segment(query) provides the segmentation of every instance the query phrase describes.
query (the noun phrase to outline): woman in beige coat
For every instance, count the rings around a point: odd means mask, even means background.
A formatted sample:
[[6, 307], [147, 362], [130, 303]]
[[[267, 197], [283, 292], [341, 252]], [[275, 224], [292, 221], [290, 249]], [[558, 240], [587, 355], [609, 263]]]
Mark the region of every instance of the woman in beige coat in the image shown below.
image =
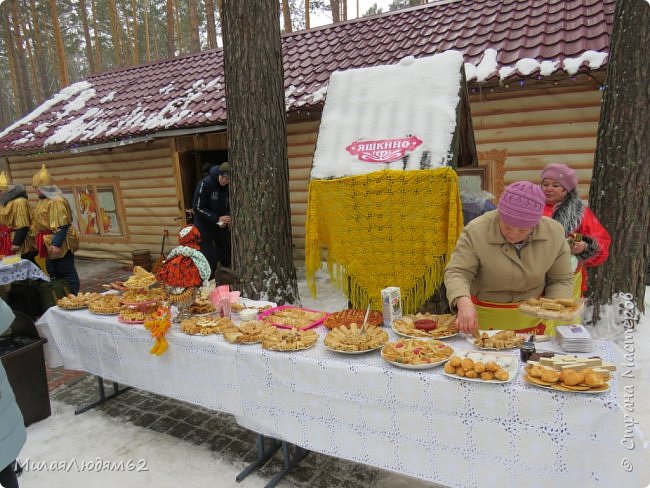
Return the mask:
[[570, 262], [570, 251], [561, 224], [542, 216], [545, 202], [545, 197], [539, 186], [527, 181], [510, 184], [501, 195], [496, 209], [475, 219], [463, 230], [446, 268], [444, 278], [449, 302], [457, 314], [457, 325], [462, 332], [470, 334], [477, 329], [503, 329], [552, 333], [554, 323], [540, 323], [539, 319], [521, 314], [517, 309], [517, 302], [543, 295], [549, 298], [560, 298], [571, 297], [572, 285], [572, 272]]

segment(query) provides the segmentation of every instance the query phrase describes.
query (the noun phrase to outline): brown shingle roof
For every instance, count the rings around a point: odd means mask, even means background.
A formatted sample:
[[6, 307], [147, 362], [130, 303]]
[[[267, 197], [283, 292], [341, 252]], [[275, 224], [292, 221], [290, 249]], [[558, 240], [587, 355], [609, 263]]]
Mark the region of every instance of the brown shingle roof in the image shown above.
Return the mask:
[[[561, 70], [563, 59], [579, 56], [586, 51], [608, 51], [615, 0], [452, 0], [292, 33], [282, 37], [287, 107], [289, 111], [321, 106], [330, 74], [336, 70], [395, 63], [407, 55], [419, 57], [451, 49], [463, 51], [466, 62], [478, 65], [488, 48], [497, 50], [495, 69], [503, 67], [515, 68], [517, 61], [527, 58], [558, 61], [556, 69]], [[168, 130], [206, 127], [225, 124], [226, 114], [222, 50], [218, 49], [99, 74], [64, 89], [29, 115], [0, 133], [0, 154], [49, 150], [101, 143], [158, 133]], [[500, 74], [516, 77], [531, 73], [512, 69]], [[499, 72], [489, 69], [482, 79], [496, 78]]]

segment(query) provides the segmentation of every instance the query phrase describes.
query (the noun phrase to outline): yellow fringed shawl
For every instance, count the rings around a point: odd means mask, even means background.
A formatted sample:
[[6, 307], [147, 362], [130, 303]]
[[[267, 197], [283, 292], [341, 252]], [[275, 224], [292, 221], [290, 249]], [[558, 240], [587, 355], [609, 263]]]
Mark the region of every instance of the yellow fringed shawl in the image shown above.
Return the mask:
[[401, 288], [403, 310], [407, 313], [413, 313], [435, 292], [442, 282], [444, 269], [462, 229], [462, 217], [456, 173], [450, 168], [410, 171], [384, 170], [363, 175], [330, 180], [314, 180], [310, 182], [306, 226], [305, 261], [307, 282], [312, 295], [316, 295], [315, 273], [321, 266], [321, 247], [327, 247], [327, 261], [330, 278], [347, 296], [354, 308], [365, 308], [369, 302], [373, 309], [381, 310], [380, 290], [391, 285]]

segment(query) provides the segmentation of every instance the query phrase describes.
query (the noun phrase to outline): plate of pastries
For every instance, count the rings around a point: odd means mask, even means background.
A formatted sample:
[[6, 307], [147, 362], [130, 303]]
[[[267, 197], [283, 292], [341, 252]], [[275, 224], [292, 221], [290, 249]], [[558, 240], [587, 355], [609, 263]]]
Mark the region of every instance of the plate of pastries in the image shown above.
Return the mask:
[[354, 322], [349, 325], [343, 325], [330, 330], [323, 341], [326, 348], [336, 352], [347, 354], [362, 354], [382, 348], [389, 339], [388, 333], [380, 327], [372, 326], [364, 328]]
[[[322, 324], [329, 329], [333, 329], [342, 326], [347, 326], [353, 323], [359, 324], [363, 324], [366, 311], [358, 309], [347, 309], [329, 314]], [[383, 315], [381, 312], [374, 310], [370, 310], [367, 317], [366, 325], [375, 327], [383, 325]]]
[[116, 315], [120, 313], [122, 305], [120, 297], [116, 295], [102, 295], [88, 303], [88, 308], [89, 312], [98, 315]]
[[534, 386], [547, 389], [580, 393], [595, 394], [605, 392], [610, 389], [609, 382], [611, 378], [611, 373], [616, 369], [614, 364], [605, 362], [600, 358], [596, 357], [588, 358], [583, 358], [571, 355], [556, 355], [549, 358], [543, 357], [536, 361], [528, 361], [524, 369], [525, 373], [523, 379], [528, 383]]
[[272, 333], [276, 328], [264, 321], [254, 320], [242, 322], [237, 330], [231, 330], [223, 333], [225, 340], [230, 343], [239, 344], [256, 344], [261, 342], [267, 333]]
[[100, 297], [101, 295], [97, 293], [91, 292], [81, 292], [77, 294], [70, 294], [57, 300], [57, 306], [62, 309], [67, 310], [78, 310], [82, 309], [87, 308], [89, 303], [94, 300]]
[[383, 359], [391, 364], [402, 368], [418, 370], [432, 368], [444, 363], [453, 354], [454, 350], [442, 341], [429, 339], [418, 339], [408, 338], [406, 339], [400, 339], [394, 342], [387, 342], [382, 349], [381, 354]]
[[316, 343], [318, 339], [318, 334], [313, 330], [285, 329], [275, 327], [262, 337], [262, 348], [277, 351], [294, 351], [307, 349], [313, 347]]
[[225, 334], [225, 333], [239, 330], [237, 326], [233, 323], [231, 319], [227, 317], [213, 316], [195, 316], [182, 320], [180, 324], [181, 331], [189, 335], [198, 335]]
[[539, 298], [532, 298], [520, 303], [518, 309], [522, 313], [544, 319], [568, 321], [574, 320], [580, 317], [584, 308], [584, 300], [580, 298], [555, 298], [553, 299], [543, 297]]
[[188, 307], [187, 312], [192, 315], [206, 315], [213, 314], [217, 312], [213, 304], [207, 296], [199, 295], [192, 304]]
[[525, 336], [516, 334], [515, 331], [509, 330], [489, 330], [479, 331], [481, 330], [475, 332], [475, 336], [471, 338], [472, 342], [478, 349], [491, 350], [513, 349], [521, 346], [526, 338]]
[[152, 313], [156, 311], [156, 304], [140, 307], [122, 306], [119, 313], [118, 317], [118, 321], [127, 324], [140, 324], [144, 323], [145, 319], [150, 317]]
[[444, 366], [443, 371], [446, 376], [458, 379], [477, 382], [492, 383], [504, 383], [512, 381], [517, 373], [519, 365], [519, 361], [517, 357], [511, 354], [484, 353], [472, 351], [464, 351], [451, 356]]
[[455, 324], [456, 316], [448, 314], [437, 315], [426, 313], [423, 314], [419, 313], [415, 315], [407, 315], [394, 321], [392, 325], [393, 331], [399, 335], [411, 338], [427, 338], [442, 339], [451, 337], [457, 335], [458, 330]]
[[320, 325], [327, 316], [327, 312], [322, 312], [310, 309], [301, 308], [288, 305], [284, 305], [278, 307], [272, 308], [262, 312], [259, 316], [260, 319], [277, 327], [291, 329], [296, 328], [302, 330], [306, 330]]

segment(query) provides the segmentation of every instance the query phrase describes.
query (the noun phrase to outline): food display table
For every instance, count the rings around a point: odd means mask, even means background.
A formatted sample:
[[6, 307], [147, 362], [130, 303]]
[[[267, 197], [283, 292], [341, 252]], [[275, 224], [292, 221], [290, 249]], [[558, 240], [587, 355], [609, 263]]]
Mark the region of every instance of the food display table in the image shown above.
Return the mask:
[[[45, 355], [49, 365], [83, 370], [114, 381], [237, 416], [239, 423], [257, 432], [312, 450], [447, 485], [467, 487], [548, 486], [644, 486], [640, 471], [648, 452], [637, 442], [636, 451], [628, 451], [620, 443], [627, 429], [617, 396], [615, 372], [609, 392], [591, 394], [549, 391], [524, 383], [521, 370], [512, 382], [501, 384], [475, 383], [443, 376], [442, 367], [417, 371], [396, 368], [382, 360], [378, 351], [360, 355], [344, 355], [326, 349], [321, 340], [310, 350], [289, 353], [263, 350], [259, 345], [230, 345], [220, 336], [189, 336], [173, 328], [168, 335], [169, 350], [159, 358], [148, 353], [152, 339], [143, 326], [119, 324], [115, 318], [95, 316], [84, 310], [68, 312], [52, 307], [36, 324], [42, 336], [48, 339]], [[613, 360], [609, 344], [597, 341], [594, 353], [609, 361]], [[471, 344], [458, 336], [447, 341], [454, 349], [472, 349]], [[621, 466], [623, 457], [632, 459], [639, 468], [627, 473]]]

